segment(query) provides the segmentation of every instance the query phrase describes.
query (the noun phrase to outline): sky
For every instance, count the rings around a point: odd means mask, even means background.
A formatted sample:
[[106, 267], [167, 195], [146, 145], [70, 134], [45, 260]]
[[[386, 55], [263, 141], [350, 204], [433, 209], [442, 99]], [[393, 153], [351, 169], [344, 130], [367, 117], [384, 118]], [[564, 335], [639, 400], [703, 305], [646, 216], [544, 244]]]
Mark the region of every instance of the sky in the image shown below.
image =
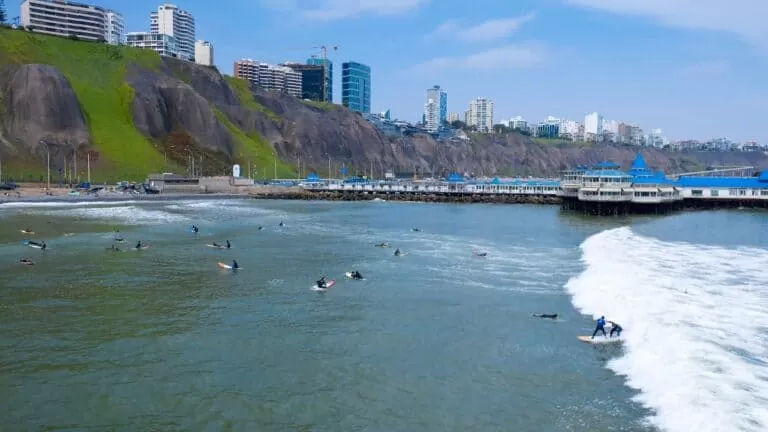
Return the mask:
[[[763, 122], [768, 115], [768, 0], [439, 0], [187, 0], [174, 3], [194, 14], [198, 38], [214, 43], [215, 61], [221, 72], [231, 74], [233, 60], [246, 57], [271, 63], [302, 61], [319, 52], [318, 45], [339, 46], [327, 54], [334, 63], [334, 102], [340, 102], [341, 62], [355, 60], [372, 68], [372, 111], [379, 112], [390, 109], [393, 117], [411, 121], [420, 120], [428, 86], [439, 85], [448, 91], [448, 112], [463, 113], [472, 98], [485, 97], [495, 101], [494, 122], [520, 115], [534, 124], [550, 116], [583, 121], [585, 115], [596, 110], [607, 119], [636, 124], [648, 131], [659, 127], [672, 139], [704, 139], [719, 137], [768, 143], [768, 130]], [[148, 14], [160, 3], [144, 0], [93, 0], [98, 4], [123, 13], [128, 31], [147, 31], [149, 25]]]

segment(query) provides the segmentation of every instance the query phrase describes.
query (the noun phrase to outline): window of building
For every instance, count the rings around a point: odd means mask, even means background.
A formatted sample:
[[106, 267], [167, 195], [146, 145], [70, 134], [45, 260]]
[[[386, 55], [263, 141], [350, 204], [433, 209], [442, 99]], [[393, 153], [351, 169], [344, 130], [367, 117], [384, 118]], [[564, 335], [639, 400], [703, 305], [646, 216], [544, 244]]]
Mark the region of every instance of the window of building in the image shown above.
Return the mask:
[[702, 197], [703, 195], [703, 191], [701, 190], [692, 190], [691, 193], [692, 196], [695, 197]]
[[715, 189], [713, 189], [710, 191], [710, 195], [713, 197], [718, 197], [719, 195], [719, 190]]

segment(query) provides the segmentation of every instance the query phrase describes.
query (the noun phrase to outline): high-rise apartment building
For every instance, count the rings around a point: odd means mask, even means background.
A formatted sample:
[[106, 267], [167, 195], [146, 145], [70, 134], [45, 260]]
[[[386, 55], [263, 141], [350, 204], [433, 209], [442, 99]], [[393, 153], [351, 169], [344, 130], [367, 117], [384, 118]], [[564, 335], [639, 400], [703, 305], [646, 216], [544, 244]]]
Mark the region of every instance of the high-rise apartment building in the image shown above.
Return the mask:
[[365, 114], [370, 114], [371, 105], [371, 70], [369, 66], [355, 62], [344, 62], [342, 65], [342, 104], [351, 110]]
[[428, 99], [424, 106], [423, 120], [424, 124], [426, 130], [430, 132], [438, 132], [441, 125], [440, 118], [440, 108], [439, 103], [432, 99]]
[[207, 41], [199, 40], [195, 44], [195, 53], [194, 58], [196, 63], [201, 65], [208, 66], [214, 66], [214, 49], [212, 43]]
[[323, 60], [322, 58], [312, 57], [307, 60], [307, 65], [320, 66], [325, 66], [325, 79], [326, 77], [325, 90], [326, 92], [325, 101], [329, 102], [333, 102], [333, 62], [327, 59]]
[[105, 41], [110, 44], [115, 45], [125, 44], [125, 26], [123, 18], [121, 14], [110, 10], [105, 15]]
[[175, 38], [164, 34], [159, 34], [147, 32], [131, 32], [127, 34], [126, 43], [128, 46], [146, 49], [150, 49], [158, 53], [159, 55], [169, 57], [177, 57], [177, 51]]
[[193, 61], [195, 58], [195, 43], [196, 39], [195, 22], [194, 17], [188, 12], [183, 10], [172, 4], [165, 4], [158, 6], [157, 12], [150, 12], [150, 32], [157, 34], [164, 34], [175, 38], [179, 58], [185, 60]]
[[326, 90], [325, 67], [321, 65], [311, 65], [288, 62], [281, 66], [288, 67], [301, 74], [301, 98], [317, 101], [326, 101], [327, 94]]
[[266, 90], [284, 92], [298, 98], [302, 98], [302, 77], [301, 73], [294, 70], [289, 67], [274, 65], [261, 62], [250, 59], [242, 59], [234, 62], [234, 76], [237, 78], [243, 78]]
[[75, 37], [82, 40], [91, 41], [102, 41], [112, 44], [122, 43], [124, 39], [124, 25], [122, 16], [117, 12], [97, 6], [62, 0], [53, 1], [49, 0], [24, 0], [20, 6], [20, 24], [34, 32], [62, 37]]
[[517, 116], [512, 118], [509, 120], [509, 127], [512, 129], [520, 130], [522, 131], [527, 130], [528, 126], [527, 121], [523, 118], [521, 116]]
[[602, 135], [603, 129], [603, 118], [598, 112], [594, 112], [585, 116], [584, 127], [584, 139], [587, 141], [594, 141], [599, 140]]
[[494, 105], [493, 101], [486, 99], [482, 97], [478, 97], [470, 102], [469, 108], [466, 112], [466, 124], [469, 126], [474, 126], [478, 132], [489, 133], [493, 128], [493, 117]]
[[447, 113], [447, 93], [445, 90], [441, 89], [439, 85], [436, 85], [431, 88], [427, 89], [427, 93], [426, 98], [427, 101], [432, 100], [438, 105], [438, 125], [441, 125], [448, 120]]
[[448, 114], [448, 119], [447, 119], [449, 123], [453, 123], [455, 121], [459, 120], [459, 114], [454, 112], [452, 112]]

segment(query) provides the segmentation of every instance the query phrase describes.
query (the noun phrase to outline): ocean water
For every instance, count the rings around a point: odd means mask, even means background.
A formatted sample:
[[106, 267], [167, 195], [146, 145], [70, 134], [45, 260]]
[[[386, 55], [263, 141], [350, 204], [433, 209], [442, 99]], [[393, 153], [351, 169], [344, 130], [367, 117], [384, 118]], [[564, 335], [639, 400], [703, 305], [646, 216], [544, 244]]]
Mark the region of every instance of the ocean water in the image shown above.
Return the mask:
[[[556, 206], [448, 205], [377, 202], [341, 203], [239, 200], [0, 205], [0, 398], [5, 402], [2, 430], [151, 430], [586, 431], [766, 431], [768, 319], [766, 214], [750, 212], [706, 212], [658, 218], [592, 219], [560, 214]], [[623, 344], [591, 346], [575, 339], [593, 331], [593, 317], [603, 315], [624, 325]], [[25, 226], [50, 245], [46, 254], [23, 245]], [[310, 290], [314, 281], [324, 273], [338, 285], [321, 294]], [[243, 269], [234, 273], [217, 269], [216, 262], [236, 260]], [[109, 252], [116, 228], [126, 240], [120, 252]], [[206, 243], [232, 241], [232, 250], [209, 249]], [[346, 280], [343, 272], [357, 269], [365, 281]], [[532, 313], [559, 313], [557, 321], [532, 318]], [[138, 239], [152, 247], [146, 251], [127, 251]], [[35, 267], [15, 264], [22, 255], [35, 260]], [[200, 234], [190, 233], [191, 223], [200, 226]], [[485, 258], [473, 256], [473, 251], [488, 252]], [[386, 241], [391, 249], [372, 246]], [[392, 256], [396, 246], [405, 256]]]

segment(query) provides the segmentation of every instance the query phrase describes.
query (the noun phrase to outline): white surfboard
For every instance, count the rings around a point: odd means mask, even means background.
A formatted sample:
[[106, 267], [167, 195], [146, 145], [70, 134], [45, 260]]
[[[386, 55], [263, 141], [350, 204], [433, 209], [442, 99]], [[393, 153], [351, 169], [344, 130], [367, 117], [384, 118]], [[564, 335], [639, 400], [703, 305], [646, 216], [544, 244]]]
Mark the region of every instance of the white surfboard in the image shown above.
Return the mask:
[[621, 337], [607, 338], [603, 336], [597, 336], [593, 339], [589, 336], [578, 336], [577, 339], [583, 342], [593, 344], [600, 344], [615, 343], [622, 342]]

